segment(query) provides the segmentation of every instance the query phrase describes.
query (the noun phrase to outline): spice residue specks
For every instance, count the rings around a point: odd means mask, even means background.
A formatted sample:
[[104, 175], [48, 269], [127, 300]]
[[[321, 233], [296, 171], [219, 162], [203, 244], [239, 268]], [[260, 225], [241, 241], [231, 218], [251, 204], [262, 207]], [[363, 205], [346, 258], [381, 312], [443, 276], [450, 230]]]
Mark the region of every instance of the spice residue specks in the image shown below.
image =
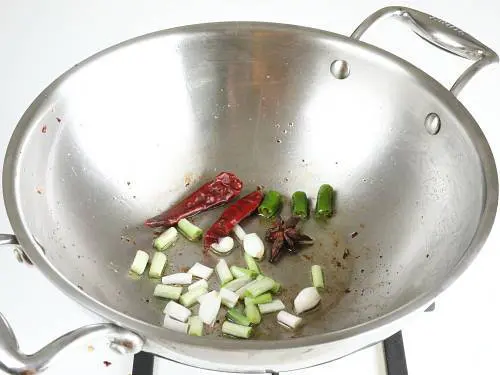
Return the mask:
[[354, 237], [358, 236], [359, 233], [356, 231], [351, 233], [351, 238], [356, 238]]
[[350, 254], [350, 253], [349, 249], [345, 249], [343, 255], [343, 259], [346, 259]]
[[60, 123], [61, 123], [62, 120], [60, 119], [62, 118], [56, 117], [57, 122]]
[[37, 187], [36, 190], [37, 193], [41, 195], [43, 194], [43, 189], [41, 187]]
[[45, 134], [47, 131], [47, 126], [45, 125], [43, 125], [41, 129], [41, 132]]
[[92, 345], [88, 345], [87, 349], [89, 353], [90, 352], [93, 352], [95, 349]]
[[108, 361], [104, 360], [106, 361], [103, 361], [103, 364], [107, 367], [109, 367], [112, 363]]

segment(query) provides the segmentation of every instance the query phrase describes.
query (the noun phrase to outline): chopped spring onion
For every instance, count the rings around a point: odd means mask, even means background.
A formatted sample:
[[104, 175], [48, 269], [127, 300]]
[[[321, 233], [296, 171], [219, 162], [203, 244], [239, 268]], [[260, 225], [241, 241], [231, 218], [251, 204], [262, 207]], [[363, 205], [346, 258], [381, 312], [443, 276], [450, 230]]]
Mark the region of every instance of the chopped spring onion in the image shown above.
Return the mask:
[[201, 304], [203, 300], [204, 299], [208, 297], [208, 298], [212, 298], [218, 296], [219, 294], [219, 292], [215, 290], [214, 290], [210, 292], [209, 292], [198, 297], [198, 303], [200, 303]]
[[209, 279], [213, 272], [213, 269], [206, 266], [202, 264], [197, 262], [188, 270], [188, 273], [192, 274], [193, 276], [201, 278], [206, 280]]
[[[281, 284], [273, 280], [274, 284], [272, 289], [269, 291], [274, 294], [278, 294], [281, 290]], [[267, 276], [262, 275], [258, 275], [256, 279], [257, 280], [261, 280]]]
[[293, 193], [292, 198], [292, 215], [298, 217], [302, 219], [307, 219], [307, 218], [309, 214], [309, 204], [307, 196], [305, 192], [301, 191], [297, 191]]
[[201, 279], [192, 284], [188, 287], [188, 291], [190, 291], [201, 287], [207, 289], [208, 289], [208, 284], [206, 280], [205, 279]]
[[227, 262], [223, 259], [221, 259], [216, 266], [215, 269], [216, 272], [221, 284], [223, 284], [227, 283], [232, 280], [233, 280], [233, 276], [227, 264]]
[[203, 295], [207, 293], [207, 289], [200, 287], [200, 288], [189, 290], [185, 293], [181, 295], [179, 300], [182, 305], [189, 308], [198, 302], [198, 298]]
[[157, 284], [155, 288], [153, 294], [154, 296], [173, 300], [177, 300], [180, 298], [182, 291], [183, 288], [180, 286], [174, 286], [161, 284]]
[[169, 301], [171, 302], [168, 302], [164, 309], [164, 313], [172, 318], [182, 322], [186, 322], [191, 315], [192, 314], [190, 310], [174, 301]]
[[180, 232], [183, 235], [189, 240], [191, 241], [195, 241], [200, 239], [203, 233], [203, 230], [190, 222], [187, 219], [183, 218], [177, 224]]
[[257, 282], [257, 280], [251, 281], [253, 282], [248, 283], [237, 290], [234, 292], [238, 295], [240, 299], [243, 299], [245, 296], [248, 288]]
[[240, 325], [227, 321], [225, 321], [222, 326], [222, 333], [236, 337], [243, 338], [248, 338], [251, 336], [252, 332], [252, 328], [248, 326], [244, 326]]
[[167, 315], [166, 314], [164, 321], [164, 327], [165, 327], [172, 330], [183, 333], [187, 333], [188, 331], [188, 324], [186, 323], [181, 322], [177, 320], [173, 319]]
[[149, 277], [152, 278], [160, 278], [162, 275], [164, 269], [167, 262], [167, 258], [165, 254], [161, 252], [156, 252], [153, 256], [149, 271]]
[[260, 238], [256, 233], [250, 233], [246, 234], [243, 240], [243, 246], [245, 253], [246, 253], [255, 258], [260, 259], [264, 256], [265, 247], [263, 242]]
[[266, 193], [262, 202], [258, 208], [258, 213], [262, 216], [266, 218], [270, 218], [275, 216], [278, 212], [281, 207], [282, 200], [281, 198], [281, 194], [275, 191], [270, 191]]
[[321, 266], [317, 265], [313, 265], [311, 268], [312, 282], [314, 287], [324, 289], [324, 277], [323, 272]]
[[[272, 301], [272, 297], [271, 293], [265, 293], [261, 295], [254, 298], [248, 297], [254, 304], [263, 304], [268, 303]], [[246, 301], [246, 298], [245, 299]]]
[[216, 253], [222, 255], [226, 255], [230, 253], [233, 250], [234, 246], [234, 241], [232, 237], [222, 237], [219, 242], [211, 245], [211, 249]]
[[273, 288], [274, 284], [274, 280], [271, 279], [271, 278], [265, 277], [263, 279], [257, 280], [253, 284], [249, 285], [245, 292], [245, 296], [247, 296], [256, 297], [269, 291]]
[[159, 251], [163, 251], [167, 249], [173, 245], [177, 239], [178, 237], [178, 232], [176, 228], [174, 227], [170, 227], [153, 241], [153, 247], [155, 248]]
[[253, 278], [258, 275], [254, 272], [255, 271], [232, 265], [234, 266], [231, 266], [230, 270], [232, 274], [235, 278], [248, 277]]
[[334, 212], [334, 208], [335, 192], [333, 188], [329, 184], [325, 184], [320, 186], [317, 196], [316, 204], [315, 209], [315, 214], [316, 218], [320, 219], [324, 219], [328, 218], [332, 216]]
[[148, 263], [149, 257], [148, 253], [144, 251], [140, 250], [138, 250], [135, 255], [134, 259], [130, 268], [131, 271], [139, 275], [142, 275]]
[[178, 273], [174, 274], [168, 275], [162, 278], [162, 283], [165, 284], [184, 285], [188, 285], [192, 283], [192, 274], [186, 273]]
[[188, 334], [192, 336], [203, 336], [203, 323], [199, 316], [191, 316], [188, 321], [189, 328], [188, 329]]
[[280, 311], [277, 315], [277, 319], [278, 323], [288, 328], [293, 330], [297, 328], [301, 325], [303, 319], [299, 317], [289, 313], [285, 311]]
[[315, 287], [308, 287], [299, 292], [294, 301], [294, 308], [297, 314], [301, 314], [301, 313], [311, 309], [318, 305], [321, 299], [321, 297]]
[[246, 296], [245, 301], [245, 313], [249, 321], [253, 324], [259, 324], [261, 321], [261, 315], [258, 307], [253, 302], [251, 298]]
[[234, 308], [238, 301], [239, 297], [235, 292], [225, 288], [221, 288], [219, 292], [222, 300], [222, 304], [229, 308]]
[[245, 277], [238, 278], [233, 280], [228, 283], [223, 285], [224, 288], [229, 290], [232, 291], [236, 291], [249, 283], [253, 280], [249, 277], [245, 276]]
[[233, 231], [235, 235], [242, 244], [244, 237], [246, 234], [246, 232], [244, 230], [240, 225], [236, 224], [233, 229]]
[[272, 301], [273, 302], [258, 305], [260, 312], [263, 314], [271, 313], [285, 309], [285, 306], [281, 300], [277, 299], [276, 299]]
[[249, 319], [239, 311], [237, 309], [233, 308], [234, 309], [229, 309], [226, 314], [226, 318], [234, 323], [246, 326], [250, 326], [251, 323]]
[[253, 257], [246, 253], [244, 253], [244, 258], [247, 265], [247, 268], [257, 274], [260, 274], [261, 272], [259, 267], [257, 263]]
[[219, 294], [208, 296], [201, 301], [199, 311], [199, 315], [202, 321], [209, 326], [213, 326], [216, 320], [221, 304], [221, 298]]

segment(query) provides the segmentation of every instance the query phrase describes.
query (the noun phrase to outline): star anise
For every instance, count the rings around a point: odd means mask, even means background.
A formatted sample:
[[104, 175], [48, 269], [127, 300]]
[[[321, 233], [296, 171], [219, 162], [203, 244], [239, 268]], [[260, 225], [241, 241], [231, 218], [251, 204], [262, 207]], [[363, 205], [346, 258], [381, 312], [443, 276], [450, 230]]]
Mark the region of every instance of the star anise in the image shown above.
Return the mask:
[[279, 217], [273, 226], [266, 232], [266, 240], [273, 243], [269, 260], [272, 263], [276, 262], [281, 256], [284, 251], [287, 251], [294, 254], [298, 252], [297, 246], [304, 245], [310, 245], [314, 242], [312, 238], [304, 234], [302, 234], [297, 226], [300, 222], [300, 218], [293, 216], [285, 221]]

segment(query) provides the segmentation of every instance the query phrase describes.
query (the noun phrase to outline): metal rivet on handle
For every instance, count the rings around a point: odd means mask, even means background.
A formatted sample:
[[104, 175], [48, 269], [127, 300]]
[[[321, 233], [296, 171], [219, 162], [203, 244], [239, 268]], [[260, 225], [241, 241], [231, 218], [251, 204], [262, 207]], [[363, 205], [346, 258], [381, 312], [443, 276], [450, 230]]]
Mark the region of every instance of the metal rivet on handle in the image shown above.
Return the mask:
[[330, 71], [333, 76], [338, 79], [344, 79], [348, 77], [350, 73], [350, 68], [348, 63], [344, 60], [337, 60], [333, 61], [330, 67]]
[[431, 135], [436, 135], [439, 131], [441, 126], [441, 122], [439, 116], [435, 113], [430, 113], [426, 116], [424, 124], [427, 132]]

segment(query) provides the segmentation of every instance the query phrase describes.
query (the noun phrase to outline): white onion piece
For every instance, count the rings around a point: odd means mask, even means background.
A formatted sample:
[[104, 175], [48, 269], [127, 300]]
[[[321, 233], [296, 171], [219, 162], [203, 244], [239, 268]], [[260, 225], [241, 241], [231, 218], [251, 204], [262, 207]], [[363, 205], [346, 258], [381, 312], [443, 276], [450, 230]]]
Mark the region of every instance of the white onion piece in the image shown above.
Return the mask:
[[188, 291], [190, 291], [202, 287], [200, 288], [208, 289], [208, 284], [206, 280], [204, 279], [200, 279], [202, 280], [199, 280], [189, 286], [188, 287]]
[[198, 296], [197, 302], [201, 304], [201, 303], [205, 297], [208, 297], [213, 298], [217, 296], [219, 292], [218, 292], [214, 290], [208, 293], [204, 294], [199, 297]]
[[285, 311], [280, 311], [277, 315], [277, 319], [278, 323], [286, 327], [291, 329], [295, 329], [300, 326], [302, 322], [302, 318], [299, 317], [289, 313]]
[[177, 273], [175, 274], [167, 275], [162, 278], [162, 284], [187, 285], [188, 285], [192, 283], [192, 276], [194, 275], [187, 273]]
[[218, 293], [213, 295], [207, 296], [200, 301], [199, 313], [199, 317], [204, 323], [208, 325], [213, 326], [217, 317], [221, 304], [221, 298]]
[[237, 303], [239, 299], [239, 295], [234, 292], [228, 289], [224, 288], [222, 288], [219, 293], [220, 293], [222, 304], [229, 308], [233, 308]]
[[211, 244], [211, 248], [217, 253], [222, 254], [227, 254], [231, 252], [233, 250], [234, 246], [234, 241], [232, 237], [224, 237], [220, 239], [218, 243]]
[[213, 272], [213, 269], [206, 266], [202, 264], [197, 262], [188, 270], [188, 273], [192, 274], [193, 276], [201, 278], [206, 280], [209, 279]]
[[242, 244], [244, 238], [246, 234], [246, 233], [242, 227], [240, 225], [236, 224], [233, 229], [233, 231], [235, 235]]
[[321, 297], [315, 287], [308, 287], [299, 292], [294, 301], [294, 307], [297, 314], [304, 312], [313, 308], [319, 304]]
[[164, 321], [164, 327], [179, 332], [187, 334], [188, 330], [188, 324], [186, 323], [181, 322], [177, 320], [173, 319], [167, 315], [166, 314]]
[[169, 301], [171, 302], [168, 302], [164, 309], [164, 313], [172, 318], [182, 322], [186, 322], [191, 315], [192, 314], [190, 310], [174, 301]]
[[261, 259], [264, 255], [265, 248], [263, 242], [260, 238], [256, 233], [251, 233], [245, 235], [243, 239], [243, 247], [245, 252], [249, 255], [255, 258]]

